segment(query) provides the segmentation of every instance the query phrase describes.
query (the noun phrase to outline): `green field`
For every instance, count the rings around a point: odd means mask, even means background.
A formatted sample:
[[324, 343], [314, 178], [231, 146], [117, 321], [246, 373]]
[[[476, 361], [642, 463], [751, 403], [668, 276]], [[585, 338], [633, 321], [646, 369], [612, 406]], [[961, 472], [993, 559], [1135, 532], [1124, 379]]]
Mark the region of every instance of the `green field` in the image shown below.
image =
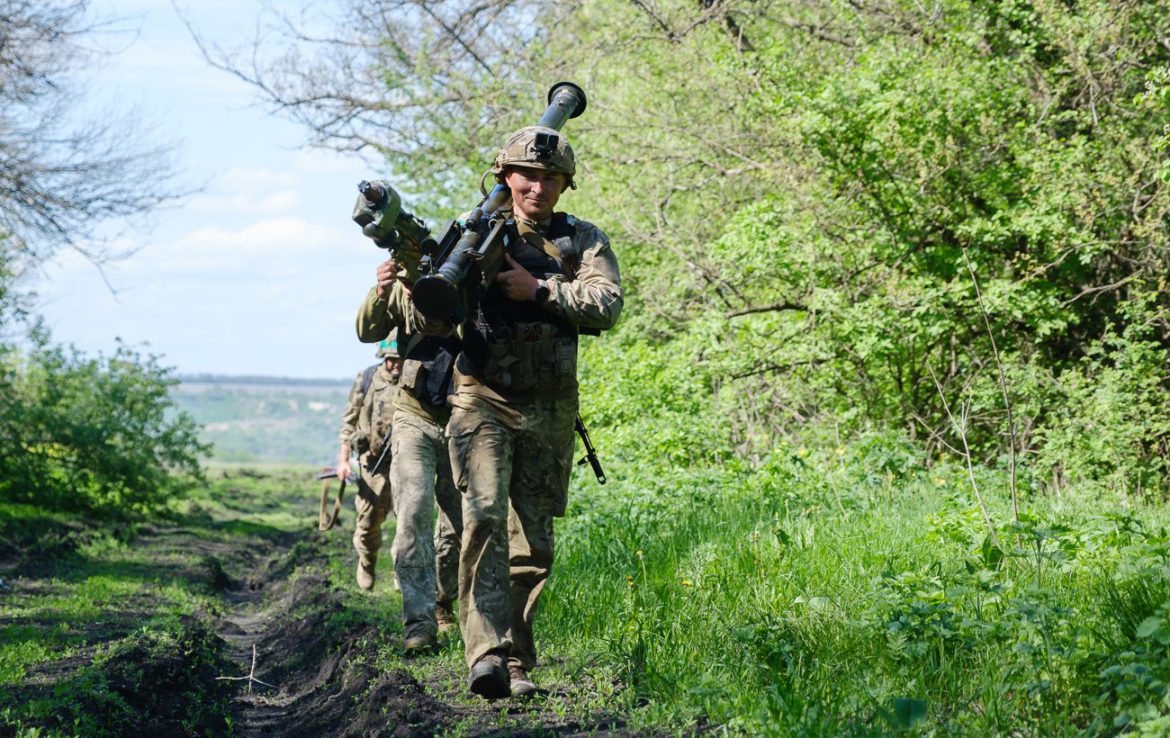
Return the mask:
[[210, 457], [213, 461], [239, 463], [331, 465], [336, 461], [341, 418], [352, 380], [321, 381], [285, 380], [274, 378], [215, 377], [211, 378], [182, 378], [172, 394], [176, 407], [190, 414], [198, 426], [200, 440], [213, 445]]

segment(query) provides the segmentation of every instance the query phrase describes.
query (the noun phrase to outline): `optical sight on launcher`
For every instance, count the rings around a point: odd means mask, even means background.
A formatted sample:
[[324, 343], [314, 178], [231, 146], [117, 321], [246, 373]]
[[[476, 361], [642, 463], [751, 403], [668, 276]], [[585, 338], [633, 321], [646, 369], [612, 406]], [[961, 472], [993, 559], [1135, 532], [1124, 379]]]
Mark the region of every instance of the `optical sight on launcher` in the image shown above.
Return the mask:
[[[419, 279], [413, 283], [412, 298], [415, 306], [427, 319], [448, 321], [453, 324], [461, 323], [466, 316], [470, 304], [479, 297], [479, 292], [492, 283], [513, 241], [519, 237], [515, 222], [510, 215], [512, 204], [510, 190], [503, 184], [497, 184], [471, 212], [463, 222], [452, 222], [431, 256], [426, 255], [421, 259]], [[548, 106], [536, 125], [560, 131], [566, 120], [580, 116], [586, 108], [586, 96], [581, 88], [569, 81], [552, 86], [548, 94]], [[538, 134], [536, 148], [550, 153], [559, 145], [554, 134]]]
[[372, 239], [377, 246], [388, 250], [390, 258], [400, 263], [404, 268], [407, 281], [412, 281], [417, 278], [420, 259], [425, 254], [430, 254], [437, 248], [437, 244], [423, 222], [411, 213], [402, 209], [401, 196], [384, 180], [362, 181], [358, 183], [359, 195], [355, 203], [352, 218], [362, 229], [363, 234]]

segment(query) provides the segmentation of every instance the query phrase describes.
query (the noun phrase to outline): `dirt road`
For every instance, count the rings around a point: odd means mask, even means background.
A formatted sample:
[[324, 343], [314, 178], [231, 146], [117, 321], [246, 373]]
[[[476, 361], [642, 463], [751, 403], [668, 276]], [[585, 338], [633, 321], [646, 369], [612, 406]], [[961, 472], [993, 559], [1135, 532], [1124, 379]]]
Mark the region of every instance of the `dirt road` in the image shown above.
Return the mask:
[[66, 522], [49, 531], [28, 531], [32, 545], [0, 548], [0, 629], [23, 637], [44, 656], [13, 664], [17, 677], [0, 688], [0, 736], [24, 736], [41, 727], [43, 735], [128, 736], [178, 735], [313, 738], [360, 736], [619, 736], [647, 734], [633, 729], [597, 695], [613, 692], [587, 681], [545, 684], [535, 699], [488, 702], [468, 695], [458, 635], [445, 639], [439, 654], [407, 661], [398, 652], [401, 598], [381, 581], [373, 594], [360, 593], [352, 583], [350, 529], [317, 532], [313, 486], [295, 473], [242, 472], [225, 472], [187, 513], [135, 527], [134, 531], [112, 539], [107, 532]]

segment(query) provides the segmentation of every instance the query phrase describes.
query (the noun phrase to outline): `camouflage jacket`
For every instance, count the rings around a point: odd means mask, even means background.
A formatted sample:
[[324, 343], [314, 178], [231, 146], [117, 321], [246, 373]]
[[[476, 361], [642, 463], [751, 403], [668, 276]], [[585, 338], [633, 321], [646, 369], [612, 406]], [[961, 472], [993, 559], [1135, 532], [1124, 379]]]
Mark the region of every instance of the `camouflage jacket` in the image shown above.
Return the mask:
[[[513, 249], [513, 258], [550, 288], [547, 300], [541, 303], [508, 300], [496, 286], [488, 287], [474, 316], [459, 328], [464, 348], [455, 367], [455, 394], [478, 394], [499, 403], [532, 395], [576, 397], [577, 341], [580, 330], [605, 330], [616, 324], [624, 302], [617, 259], [604, 233], [592, 224], [560, 212], [547, 224], [520, 224], [523, 241]], [[430, 334], [443, 334], [453, 327], [440, 321], [427, 320], [413, 309], [410, 314], [412, 328]]]
[[[398, 342], [404, 355], [433, 355], [433, 346], [422, 345], [413, 340], [415, 336], [404, 324], [411, 311], [410, 299], [401, 282], [395, 282], [389, 289], [385, 298], [378, 297], [376, 288], [371, 288], [358, 311], [355, 330], [360, 341], [371, 343], [381, 340], [396, 326], [400, 329]], [[444, 400], [436, 402], [427, 402], [423, 390], [428, 380], [426, 372], [432, 365], [414, 358], [404, 358], [396, 408], [430, 421], [441, 427], [446, 425], [449, 409], [445, 401], [446, 389], [436, 393]]]
[[361, 388], [364, 372], [359, 373], [350, 392], [340, 435], [340, 442], [349, 444], [361, 457], [368, 453], [381, 454], [381, 444], [391, 426], [395, 402], [398, 391], [399, 375], [388, 370], [383, 362], [376, 367], [366, 392], [362, 393]]

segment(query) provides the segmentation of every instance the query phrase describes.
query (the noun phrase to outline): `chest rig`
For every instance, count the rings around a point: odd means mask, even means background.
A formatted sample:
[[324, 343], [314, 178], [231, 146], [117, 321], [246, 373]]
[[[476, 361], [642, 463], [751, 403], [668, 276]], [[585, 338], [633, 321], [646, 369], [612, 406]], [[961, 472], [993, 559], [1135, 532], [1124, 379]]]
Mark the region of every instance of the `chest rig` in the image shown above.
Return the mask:
[[[578, 331], [575, 325], [559, 317], [546, 307], [531, 301], [509, 300], [497, 286], [491, 285], [486, 289], [465, 326], [463, 352], [458, 359], [460, 372], [477, 378], [491, 386], [513, 392], [547, 389], [560, 389], [575, 386]], [[539, 280], [560, 276], [569, 281], [575, 279], [581, 259], [573, 240], [577, 219], [564, 213], [555, 213], [544, 235], [519, 223], [515, 235], [507, 244], [508, 252], [516, 262]]]

